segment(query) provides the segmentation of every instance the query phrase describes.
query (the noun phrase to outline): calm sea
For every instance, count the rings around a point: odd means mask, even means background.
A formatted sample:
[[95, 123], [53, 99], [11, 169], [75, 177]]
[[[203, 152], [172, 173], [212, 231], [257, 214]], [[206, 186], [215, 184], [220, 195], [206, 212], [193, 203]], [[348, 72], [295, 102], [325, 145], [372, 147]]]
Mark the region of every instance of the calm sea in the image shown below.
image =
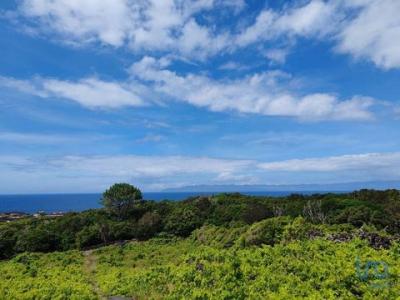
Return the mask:
[[[39, 211], [50, 212], [57, 212], [80, 211], [95, 208], [100, 208], [101, 206], [99, 202], [102, 194], [33, 194], [35, 195], [0, 195], [0, 212], [19, 212], [34, 213]], [[192, 196], [217, 194], [218, 193], [196, 192], [187, 192], [171, 193], [161, 192], [159, 193], [143, 193], [144, 199], [160, 201], [165, 199], [174, 200], [182, 200]], [[294, 192], [243, 192], [242, 194], [258, 196], [284, 196]], [[313, 192], [302, 192], [302, 194], [310, 194]]]

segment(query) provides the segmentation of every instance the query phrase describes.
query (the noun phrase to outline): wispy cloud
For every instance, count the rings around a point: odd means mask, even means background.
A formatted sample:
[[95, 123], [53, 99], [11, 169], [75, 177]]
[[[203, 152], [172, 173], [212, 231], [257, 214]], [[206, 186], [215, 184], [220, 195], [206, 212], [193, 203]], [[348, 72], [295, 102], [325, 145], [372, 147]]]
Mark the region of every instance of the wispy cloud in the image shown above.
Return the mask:
[[[331, 182], [337, 182], [339, 177], [343, 182], [370, 180], [394, 180], [400, 178], [400, 152], [392, 153], [373, 153], [357, 154], [329, 157], [290, 160], [284, 161], [267, 162], [244, 159], [225, 159], [209, 157], [174, 156], [146, 156], [130, 155], [35, 157], [4, 155], [0, 157], [0, 191], [5, 192], [15, 189], [18, 182], [29, 180], [37, 190], [59, 191], [60, 187], [73, 189], [75, 191], [98, 191], [102, 190], [114, 182], [123, 181], [133, 182], [146, 190], [176, 186], [178, 182], [181, 185], [206, 184], [258, 184], [262, 183], [275, 184], [280, 184], [282, 178], [281, 173], [286, 173], [284, 183], [305, 183], [311, 173], [314, 177], [314, 183]], [[298, 174], [303, 174], [300, 179]]]
[[244, 7], [243, 1], [212, 0], [166, 1], [149, 0], [145, 1], [117, 0], [104, 0], [100, 2], [78, 2], [66, 0], [38, 0], [28, 1], [24, 0], [19, 7], [20, 15], [28, 19], [32, 28], [45, 34], [54, 34], [65, 41], [75, 43], [88, 43], [97, 42], [115, 47], [126, 46], [135, 51], [163, 51], [168, 50], [177, 52], [187, 56], [203, 56], [208, 53], [214, 53], [226, 45], [226, 36], [222, 34], [218, 35], [214, 33], [212, 29], [199, 24], [194, 16], [201, 11], [207, 11], [213, 8], [220, 8], [229, 9], [234, 13]]
[[0, 132], [0, 142], [22, 143], [23, 144], [54, 144], [66, 142], [71, 142], [76, 141], [76, 137], [69, 136], [65, 136], [50, 134], [39, 134], [33, 133], [31, 134], [15, 132]]
[[58, 134], [32, 133], [9, 131], [0, 131], [0, 143], [11, 143], [27, 145], [44, 144], [55, 145], [59, 145], [65, 143], [87, 143], [116, 138], [112, 135], [90, 134]]
[[306, 120], [368, 120], [372, 118], [372, 113], [368, 110], [374, 103], [373, 98], [355, 96], [351, 99], [341, 100], [334, 95], [325, 93], [308, 94], [299, 96], [287, 90], [288, 84], [284, 84], [290, 76], [282, 72], [275, 71], [256, 74], [235, 80], [222, 80], [218, 81], [202, 75], [190, 74], [183, 76], [164, 68], [159, 61], [151, 57], [145, 57], [139, 62], [134, 64], [130, 70], [135, 79], [145, 81], [151, 89], [179, 101], [184, 101], [196, 106], [208, 108], [213, 111], [235, 111], [245, 113], [252, 113], [270, 116], [278, 116], [295, 117]]
[[231, 61], [225, 63], [220, 66], [219, 67], [220, 70], [237, 71], [242, 71], [251, 69], [254, 66], [245, 65], [237, 62]]
[[377, 173], [383, 171], [388, 172], [394, 175], [400, 175], [400, 153], [397, 152], [393, 153], [371, 153], [352, 155], [348, 155], [328, 157], [303, 159], [296, 159], [277, 162], [263, 163], [259, 165], [262, 169], [270, 171], [302, 172], [321, 172], [344, 171], [365, 171]]
[[[165, 1], [151, 0], [142, 1], [122, 0], [105, 0], [98, 2], [87, 1], [83, 2], [64, 0], [22, 0], [19, 6], [17, 19], [31, 32], [36, 31], [75, 44], [89, 44], [96, 42], [114, 47], [126, 47], [139, 54], [146, 55], [158, 52], [167, 53], [199, 60], [212, 56], [233, 51], [251, 45], [274, 41], [287, 41], [285, 47], [292, 47], [297, 38], [321, 39], [334, 41], [339, 52], [350, 54], [354, 57], [370, 60], [379, 67], [387, 69], [400, 67], [400, 53], [398, 43], [400, 36], [400, 25], [398, 15], [400, 11], [399, 0], [350, 0], [326, 1], [320, 0], [294, 1], [278, 11], [267, 7], [261, 11], [250, 25], [243, 27], [233, 25], [229, 28], [218, 26], [213, 22], [198, 22], [197, 18], [198, 14], [220, 11], [234, 16], [245, 7], [244, 1], [212, 0]], [[283, 53], [272, 50], [267, 55], [278, 62], [284, 61]]]
[[[16, 188], [15, 183], [25, 180], [34, 180], [31, 186], [40, 189], [46, 187], [47, 192], [56, 190], [60, 185], [71, 188], [76, 191], [101, 190], [114, 182], [123, 181], [133, 181], [147, 189], [150, 189], [157, 185], [164, 185], [174, 186], [178, 181], [187, 184], [192, 184], [206, 182], [210, 183], [221, 174], [225, 175], [245, 172], [253, 164], [251, 160], [234, 160], [204, 157], [166, 156], [138, 156], [134, 155], [114, 156], [74, 156], [52, 157], [24, 157], [4, 155], [0, 157], [0, 167], [2, 171], [0, 175], [0, 191], [5, 192]], [[42, 184], [35, 179], [41, 177]]]
[[166, 138], [165, 136], [157, 134], [148, 134], [141, 138], [136, 140], [136, 142], [141, 143], [157, 143], [165, 140]]
[[358, 59], [366, 59], [372, 62], [379, 67], [385, 69], [400, 68], [400, 20], [399, 16], [400, 10], [400, 2], [396, 0], [365, 0], [363, 1], [355, 0], [345, 1], [345, 7], [351, 9], [356, 12], [356, 17], [347, 19], [342, 25], [340, 32], [337, 35], [338, 45], [337, 50], [344, 53], [348, 53]]
[[288, 47], [296, 37], [304, 37], [312, 39], [323, 39], [335, 42], [338, 52], [347, 53], [358, 59], [365, 59], [371, 61], [378, 67], [385, 69], [400, 68], [400, 47], [398, 41], [400, 37], [400, 21], [398, 17], [400, 10], [400, 2], [396, 0], [345, 0], [333, 1], [311, 0], [302, 6], [294, 7], [289, 7], [281, 12], [277, 12], [267, 8], [260, 13], [253, 24], [245, 29], [235, 37], [237, 45], [245, 46], [263, 41], [277, 40], [283, 37], [289, 41]]
[[164, 62], [151, 57], [145, 57], [140, 61], [133, 64], [130, 70], [133, 78], [124, 82], [107, 82], [94, 78], [87, 78], [72, 82], [53, 79], [37, 78], [31, 81], [26, 81], [3, 78], [0, 82], [28, 93], [47, 98], [51, 97], [71, 100], [90, 108], [116, 108], [126, 106], [141, 106], [169, 100], [182, 101], [198, 107], [204, 107], [216, 112], [232, 111], [270, 116], [293, 117], [303, 120], [319, 121], [330, 120], [373, 120], [373, 114], [369, 108], [375, 104], [375, 100], [369, 97], [355, 96], [350, 99], [340, 99], [333, 94], [327, 93], [319, 93], [299, 95], [289, 90], [291, 75], [278, 71], [273, 71], [258, 73], [233, 80], [228, 79], [220, 80], [215, 80], [207, 76], [194, 74], [180, 75], [164, 67]]
[[67, 81], [36, 77], [30, 80], [20, 80], [12, 78], [0, 77], [0, 85], [11, 88], [14, 88], [22, 92], [45, 98], [61, 98], [73, 101], [90, 108], [113, 108], [127, 106], [141, 106], [146, 105], [140, 96], [140, 89], [144, 88], [139, 85], [128, 85], [122, 82], [103, 81], [94, 77], [86, 78], [75, 81]]

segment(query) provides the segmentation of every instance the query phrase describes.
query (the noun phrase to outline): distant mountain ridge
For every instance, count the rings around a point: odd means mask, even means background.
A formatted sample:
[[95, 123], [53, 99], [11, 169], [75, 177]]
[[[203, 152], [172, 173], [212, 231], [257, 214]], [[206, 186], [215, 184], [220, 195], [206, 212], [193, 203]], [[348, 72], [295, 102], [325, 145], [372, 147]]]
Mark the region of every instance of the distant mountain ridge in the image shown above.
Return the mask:
[[324, 192], [328, 191], [335, 192], [352, 191], [362, 189], [376, 189], [380, 190], [389, 189], [400, 189], [400, 181], [371, 181], [369, 182], [356, 182], [342, 183], [320, 184], [308, 184], [286, 185], [196, 185], [165, 189], [161, 192], [268, 192], [289, 191], [298, 192], [307, 191]]

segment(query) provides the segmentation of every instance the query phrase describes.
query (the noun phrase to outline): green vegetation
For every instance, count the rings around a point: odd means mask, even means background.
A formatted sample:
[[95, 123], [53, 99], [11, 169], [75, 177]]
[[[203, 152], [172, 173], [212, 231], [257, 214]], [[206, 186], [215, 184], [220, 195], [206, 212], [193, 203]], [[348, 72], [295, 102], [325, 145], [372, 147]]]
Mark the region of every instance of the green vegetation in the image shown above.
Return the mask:
[[75, 251], [60, 253], [53, 253], [45, 255], [41, 254], [22, 254], [15, 257], [12, 260], [0, 262], [0, 299], [80, 299], [97, 299], [84, 272], [83, 265], [84, 259], [82, 253]]
[[168, 201], [155, 202], [142, 200], [140, 191], [127, 185], [115, 185], [104, 193], [105, 209], [73, 213], [57, 218], [34, 218], [0, 224], [0, 299], [100, 299], [115, 295], [145, 299], [392, 299], [400, 298], [400, 222], [400, 192], [395, 190], [381, 191], [364, 190], [348, 194], [296, 195], [285, 197], [251, 197], [238, 194], [222, 194], [210, 197], [197, 197], [178, 202]]
[[[388, 248], [376, 247], [362, 236], [378, 234], [383, 237], [388, 235], [368, 226], [358, 229], [352, 226], [315, 225], [300, 218], [277, 217], [261, 221], [252, 225], [226, 227], [211, 225], [206, 225], [195, 231], [186, 239], [164, 234], [144, 242], [139, 241], [105, 247], [81, 253], [74, 251], [46, 254], [23, 254], [0, 264], [0, 293], [4, 299], [95, 299], [105, 296], [117, 295], [139, 299], [342, 299], [398, 299], [400, 287], [400, 244], [394, 240]], [[364, 280], [355, 266], [358, 260], [362, 269], [367, 261], [384, 261], [389, 267], [387, 276], [379, 278], [373, 272]], [[334, 237], [348, 235], [349, 240], [338, 242]], [[379, 274], [384, 274], [382, 269]]]
[[[179, 299], [294, 299], [302, 298], [311, 299], [348, 299], [365, 298], [394, 299], [398, 296], [400, 264], [398, 260], [398, 247], [387, 250], [375, 250], [359, 239], [349, 242], [339, 244], [323, 239], [279, 243], [274, 246], [217, 248], [203, 245], [195, 247], [186, 240], [163, 244], [156, 240], [140, 244], [135, 243], [122, 248], [108, 247], [98, 252], [99, 260], [97, 279], [105, 293], [138, 297], [140, 299], [158, 299], [162, 298]], [[390, 265], [390, 277], [384, 280], [382, 288], [373, 287], [374, 280], [364, 282], [356, 275], [354, 263], [357, 255], [363, 260], [369, 259], [384, 260]]]
[[[104, 193], [103, 202], [106, 206], [106, 209], [91, 210], [80, 213], [70, 213], [58, 218], [32, 218], [6, 223], [0, 223], [0, 259], [10, 258], [19, 253], [28, 252], [49, 252], [91, 248], [123, 240], [137, 239], [146, 240], [162, 232], [186, 238], [195, 230], [206, 224], [220, 226], [252, 224], [256, 222], [278, 216], [286, 216], [292, 218], [300, 216], [314, 224], [349, 224], [359, 228], [365, 224], [370, 224], [391, 234], [400, 234], [400, 192], [396, 190], [380, 191], [365, 190], [347, 194], [318, 194], [309, 196], [297, 195], [276, 198], [270, 197], [252, 197], [239, 194], [221, 194], [211, 197], [203, 197], [191, 198], [184, 201], [164, 201], [158, 202], [141, 200], [141, 192], [130, 185], [116, 184]], [[253, 230], [262, 230], [262, 228], [253, 228]]]
[[140, 190], [133, 186], [126, 183], [118, 183], [120, 184], [115, 184], [103, 193], [102, 203], [107, 210], [112, 214], [115, 214], [117, 217], [122, 218], [128, 215], [131, 209], [138, 203], [142, 200], [142, 194]]

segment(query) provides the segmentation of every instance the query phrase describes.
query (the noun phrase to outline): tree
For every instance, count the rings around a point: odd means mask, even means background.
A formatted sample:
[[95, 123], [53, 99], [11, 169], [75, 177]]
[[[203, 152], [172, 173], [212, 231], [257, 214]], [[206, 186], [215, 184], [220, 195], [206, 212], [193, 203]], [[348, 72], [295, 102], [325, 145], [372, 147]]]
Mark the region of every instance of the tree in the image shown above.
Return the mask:
[[311, 222], [318, 223], [325, 223], [326, 220], [326, 216], [322, 209], [322, 204], [321, 200], [317, 201], [313, 201], [309, 200], [306, 204], [303, 209], [303, 213], [305, 217], [309, 219]]
[[142, 199], [142, 195], [141, 191], [137, 188], [129, 184], [125, 183], [119, 183], [112, 186], [103, 193], [102, 202], [106, 209], [118, 216], [118, 218], [122, 218], [127, 215], [130, 209], [134, 207]]
[[190, 235], [192, 231], [201, 226], [203, 222], [200, 217], [200, 213], [197, 208], [191, 205], [187, 205], [183, 206], [179, 206], [172, 210], [170, 214], [166, 217], [165, 224], [165, 230], [170, 233], [180, 236], [186, 237]]
[[138, 220], [137, 237], [140, 238], [145, 239], [153, 237], [157, 232], [159, 232], [162, 226], [161, 222], [161, 218], [158, 213], [154, 212], [147, 212]]

